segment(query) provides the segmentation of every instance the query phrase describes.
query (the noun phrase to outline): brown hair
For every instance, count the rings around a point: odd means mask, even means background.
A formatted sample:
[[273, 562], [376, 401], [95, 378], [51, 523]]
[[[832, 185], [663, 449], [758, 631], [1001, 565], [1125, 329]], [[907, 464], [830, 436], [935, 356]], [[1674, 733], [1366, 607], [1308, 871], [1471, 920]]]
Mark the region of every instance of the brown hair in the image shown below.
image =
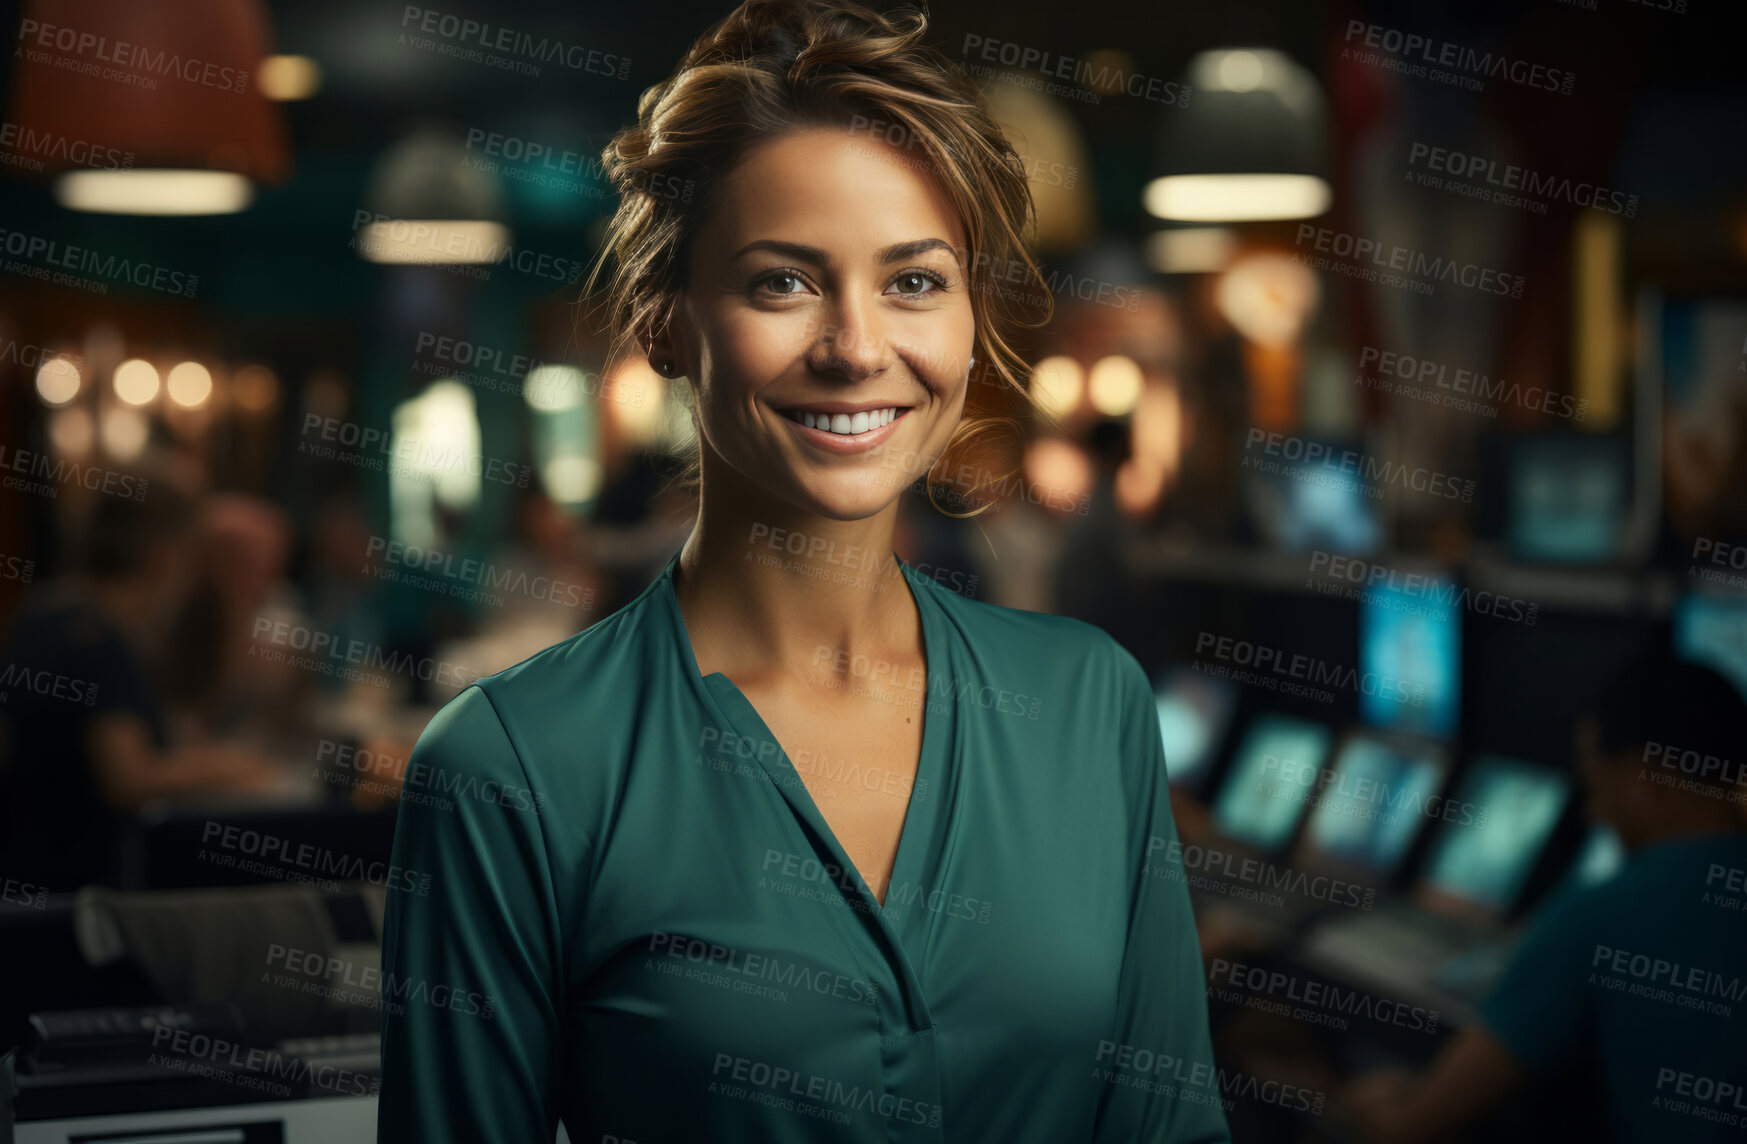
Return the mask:
[[[603, 170], [621, 198], [583, 292], [589, 296], [609, 255], [616, 263], [605, 300], [611, 362], [637, 351], [671, 319], [675, 300], [686, 284], [690, 240], [708, 214], [722, 178], [750, 146], [798, 126], [836, 126], [918, 152], [917, 167], [935, 176], [961, 216], [969, 249], [963, 251], [976, 325], [976, 360], [962, 418], [945, 453], [996, 424], [1021, 425], [1002, 412], [1017, 400], [1036, 408], [1022, 381], [1029, 367], [1012, 343], [1019, 330], [1047, 322], [1054, 303], [1024, 239], [1036, 219], [1023, 162], [987, 110], [974, 83], [939, 51], [920, 43], [928, 27], [926, 14], [908, 6], [884, 15], [851, 0], [748, 0], [696, 40], [669, 78], [642, 92], [636, 123], [619, 131], [602, 153]], [[695, 454], [680, 479], [685, 486], [696, 482], [700, 464]]]

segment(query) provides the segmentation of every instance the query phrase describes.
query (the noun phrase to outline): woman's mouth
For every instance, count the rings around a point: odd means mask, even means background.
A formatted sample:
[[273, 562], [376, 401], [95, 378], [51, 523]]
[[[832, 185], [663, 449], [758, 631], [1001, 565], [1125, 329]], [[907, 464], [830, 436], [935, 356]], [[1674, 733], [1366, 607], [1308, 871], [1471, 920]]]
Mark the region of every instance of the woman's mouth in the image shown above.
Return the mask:
[[896, 431], [895, 426], [913, 407], [895, 406], [856, 409], [832, 408], [826, 404], [809, 408], [791, 408], [778, 410], [794, 427], [798, 436], [817, 448], [834, 453], [851, 453], [873, 448], [886, 440]]
[[856, 436], [889, 424], [906, 411], [906, 407], [895, 406], [867, 411], [830, 413], [822, 411], [817, 413], [805, 410], [782, 410], [783, 415], [807, 427], [842, 436]]

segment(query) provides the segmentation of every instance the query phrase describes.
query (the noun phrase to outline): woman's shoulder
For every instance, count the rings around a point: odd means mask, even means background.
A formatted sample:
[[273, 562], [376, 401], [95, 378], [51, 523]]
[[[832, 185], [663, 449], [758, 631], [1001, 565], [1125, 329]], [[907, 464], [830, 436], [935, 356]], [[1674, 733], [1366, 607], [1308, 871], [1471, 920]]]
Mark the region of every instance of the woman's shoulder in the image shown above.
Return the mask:
[[919, 573], [914, 581], [939, 607], [956, 637], [970, 652], [969, 660], [982, 672], [999, 674], [999, 682], [1032, 695], [1063, 698], [1059, 710], [1080, 712], [1085, 718], [1100, 719], [1112, 713], [1098, 697], [1114, 697], [1118, 712], [1125, 704], [1151, 698], [1151, 683], [1137, 658], [1105, 629], [1077, 618], [1015, 608], [965, 596]]
[[962, 594], [918, 571], [912, 579], [939, 607], [962, 637], [982, 651], [1007, 658], [1006, 662], [1030, 662], [1046, 664], [1062, 672], [1126, 670], [1128, 666], [1139, 667], [1133, 656], [1104, 628], [1073, 617], [1016, 608]]
[[597, 736], [608, 732], [615, 716], [637, 709], [634, 693], [650, 675], [650, 667], [662, 652], [665, 633], [652, 591], [656, 584], [589, 627], [541, 650], [511, 666], [478, 678], [449, 701], [430, 722], [424, 737], [470, 738], [496, 736], [524, 757], [529, 741], [548, 737], [555, 727], [585, 727]]

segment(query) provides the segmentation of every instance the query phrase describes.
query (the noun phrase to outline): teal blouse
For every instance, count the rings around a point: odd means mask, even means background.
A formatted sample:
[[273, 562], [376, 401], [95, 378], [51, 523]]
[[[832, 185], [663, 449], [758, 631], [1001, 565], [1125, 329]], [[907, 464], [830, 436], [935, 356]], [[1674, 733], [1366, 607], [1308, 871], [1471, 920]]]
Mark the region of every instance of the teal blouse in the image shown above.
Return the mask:
[[411, 757], [392, 853], [415, 891], [390, 893], [385, 922], [379, 1142], [552, 1141], [560, 1119], [575, 1143], [731, 1141], [1227, 1142], [1209, 1040], [1202, 963], [1182, 872], [1166, 866], [1175, 836], [1155, 700], [1143, 667], [1101, 628], [967, 599], [902, 564], [924, 630], [927, 680], [895, 679], [864, 662], [819, 667], [834, 684], [874, 688], [924, 714], [918, 775], [900, 788], [875, 772], [847, 776], [909, 803], [884, 906], [868, 891], [809, 794], [803, 776], [843, 765], [827, 757], [793, 762], [726, 674], [700, 675], [672, 587], [677, 554], [639, 596], [592, 627], [466, 689], [434, 717]]

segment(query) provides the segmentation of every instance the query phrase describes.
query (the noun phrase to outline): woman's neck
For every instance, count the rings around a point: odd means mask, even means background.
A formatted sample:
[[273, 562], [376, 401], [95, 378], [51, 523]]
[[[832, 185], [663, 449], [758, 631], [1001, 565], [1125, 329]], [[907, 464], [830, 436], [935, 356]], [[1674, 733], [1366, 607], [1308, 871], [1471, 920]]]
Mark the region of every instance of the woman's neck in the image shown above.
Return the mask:
[[701, 673], [720, 671], [734, 678], [754, 678], [771, 673], [804, 676], [865, 660], [870, 669], [910, 667], [921, 654], [920, 617], [892, 550], [898, 509], [895, 503], [866, 520], [842, 521], [810, 515], [765, 495], [728, 495], [717, 482], [714, 497], [707, 481], [701, 496], [697, 523], [680, 554], [673, 583]]

